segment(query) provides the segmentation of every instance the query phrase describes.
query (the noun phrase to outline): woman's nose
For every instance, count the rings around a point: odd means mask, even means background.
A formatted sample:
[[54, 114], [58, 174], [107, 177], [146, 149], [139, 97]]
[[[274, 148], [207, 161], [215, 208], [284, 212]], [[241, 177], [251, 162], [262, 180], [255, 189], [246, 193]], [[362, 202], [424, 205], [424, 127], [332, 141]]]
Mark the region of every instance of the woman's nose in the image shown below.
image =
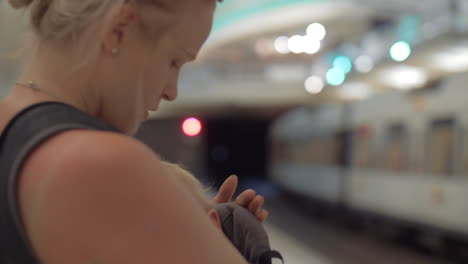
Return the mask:
[[178, 86], [179, 72], [175, 72], [171, 77], [168, 83], [165, 88], [163, 95], [163, 98], [168, 101], [173, 101], [177, 98], [178, 94]]
[[178, 94], [178, 92], [177, 81], [173, 82], [171, 82], [171, 83], [167, 85], [164, 91], [163, 96], [164, 100], [169, 101], [173, 101], [177, 98]]

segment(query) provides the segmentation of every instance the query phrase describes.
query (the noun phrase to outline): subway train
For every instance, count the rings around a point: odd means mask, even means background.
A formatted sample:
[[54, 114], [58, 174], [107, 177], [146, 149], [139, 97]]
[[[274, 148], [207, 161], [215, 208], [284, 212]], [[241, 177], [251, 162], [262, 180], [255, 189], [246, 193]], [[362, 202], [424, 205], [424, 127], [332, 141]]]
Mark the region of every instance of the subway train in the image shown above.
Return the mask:
[[335, 103], [312, 107], [303, 107], [289, 111], [276, 120], [271, 128], [270, 135], [272, 154], [269, 174], [272, 180], [285, 190], [343, 210], [356, 213], [357, 217], [383, 219], [409, 229], [423, 231], [444, 238], [465, 243], [468, 239], [468, 74], [457, 74], [444, 79], [430, 87], [417, 89], [412, 92], [393, 90], [375, 95], [365, 100], [343, 103]]

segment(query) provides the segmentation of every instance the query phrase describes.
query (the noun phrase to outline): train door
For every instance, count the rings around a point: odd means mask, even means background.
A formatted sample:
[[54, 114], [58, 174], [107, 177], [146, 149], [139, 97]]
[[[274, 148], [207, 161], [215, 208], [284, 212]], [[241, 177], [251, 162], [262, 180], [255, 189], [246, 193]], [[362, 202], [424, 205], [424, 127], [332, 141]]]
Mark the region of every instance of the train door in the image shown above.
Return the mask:
[[371, 137], [371, 128], [367, 125], [360, 125], [356, 130], [353, 135], [352, 150], [353, 161], [352, 162], [354, 167], [360, 169], [368, 169], [371, 165], [370, 141]]
[[396, 172], [401, 172], [408, 169], [409, 154], [409, 148], [408, 133], [407, 129], [405, 125], [401, 123], [396, 124], [392, 125], [387, 129], [386, 142], [384, 150], [383, 165], [382, 163], [384, 169]]
[[455, 168], [455, 154], [456, 124], [455, 119], [451, 118], [443, 119], [434, 120], [431, 125], [427, 145], [429, 149], [427, 150], [428, 160], [425, 166], [431, 174], [449, 176], [454, 174]]

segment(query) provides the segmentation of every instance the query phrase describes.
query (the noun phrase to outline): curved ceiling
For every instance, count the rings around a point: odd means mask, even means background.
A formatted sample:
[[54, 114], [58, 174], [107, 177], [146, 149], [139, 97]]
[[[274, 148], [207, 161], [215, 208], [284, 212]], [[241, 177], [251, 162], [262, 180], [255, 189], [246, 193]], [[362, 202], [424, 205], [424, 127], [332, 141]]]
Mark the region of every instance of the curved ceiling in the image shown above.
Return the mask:
[[263, 13], [288, 7], [304, 4], [309, 4], [329, 2], [333, 2], [336, 0], [226, 0], [218, 6], [212, 31], [214, 34], [226, 27], [235, 23]]
[[270, 33], [286, 32], [295, 27], [302, 26], [313, 21], [324, 21], [340, 17], [364, 15], [367, 9], [362, 8], [358, 9], [354, 8], [347, 1], [331, 0], [249, 0], [238, 1], [231, 1], [226, 3], [237, 3], [229, 5], [220, 4], [215, 20], [212, 32], [208, 41], [205, 46], [204, 51], [215, 49], [223, 45], [244, 40], [244, 39], [253, 38]]

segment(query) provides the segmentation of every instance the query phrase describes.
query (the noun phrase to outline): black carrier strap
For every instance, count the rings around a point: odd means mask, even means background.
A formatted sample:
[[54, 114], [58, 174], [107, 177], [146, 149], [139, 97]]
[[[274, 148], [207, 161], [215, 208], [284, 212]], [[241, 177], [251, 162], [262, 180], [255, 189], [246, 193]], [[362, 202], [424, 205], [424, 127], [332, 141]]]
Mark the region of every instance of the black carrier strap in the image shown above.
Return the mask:
[[45, 102], [30, 106], [20, 112], [13, 118], [5, 129], [0, 138], [0, 259], [0, 263], [11, 264], [39, 264], [36, 256], [26, 235], [18, 206], [17, 191], [18, 175], [23, 163], [34, 149], [51, 137], [67, 130], [76, 129], [84, 129], [110, 131], [120, 133], [117, 129], [69, 105], [55, 102]]
[[282, 256], [278, 251], [272, 250], [270, 251], [269, 251], [260, 256], [258, 264], [270, 264], [272, 263], [272, 259], [280, 259], [283, 264], [284, 264], [284, 261]]

